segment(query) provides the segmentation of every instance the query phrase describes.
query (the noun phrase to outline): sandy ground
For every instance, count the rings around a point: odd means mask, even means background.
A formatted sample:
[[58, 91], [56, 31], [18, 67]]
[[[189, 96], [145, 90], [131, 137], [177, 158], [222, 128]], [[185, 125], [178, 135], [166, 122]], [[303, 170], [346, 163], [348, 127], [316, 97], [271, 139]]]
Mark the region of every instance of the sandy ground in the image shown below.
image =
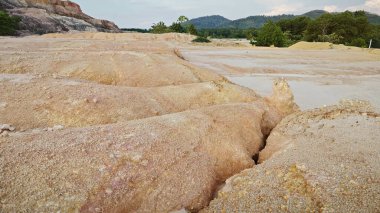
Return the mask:
[[266, 95], [270, 93], [270, 82], [277, 78], [286, 78], [293, 89], [296, 100], [302, 109], [309, 109], [337, 103], [340, 99], [359, 99], [368, 100], [379, 109], [380, 107], [380, 96], [378, 95], [380, 84], [380, 55], [378, 51], [369, 51], [356, 48], [344, 48], [338, 45], [331, 50], [328, 44], [318, 44], [320, 45], [296, 46], [290, 49], [269, 48], [219, 47], [190, 47], [181, 49], [181, 52], [186, 59], [194, 65], [210, 69], [218, 73], [223, 75], [233, 82], [246, 87], [253, 89], [262, 95]]
[[[355, 48], [335, 47], [328, 45], [302, 44], [290, 49], [254, 48], [239, 40], [219, 40], [209, 44], [191, 44], [192, 36], [181, 34], [158, 35], [131, 33], [126, 34], [78, 33], [0, 39], [0, 212], [169, 212], [178, 210], [195, 212], [202, 209], [214, 212], [244, 212], [278, 210], [284, 211], [307, 212], [312, 209], [341, 212], [378, 212], [379, 188], [379, 117], [366, 102], [350, 102], [346, 105], [323, 108], [306, 112], [300, 112], [287, 81], [276, 80], [270, 94], [272, 80], [282, 76], [289, 79], [297, 101], [303, 109], [319, 107], [325, 104], [336, 103], [342, 98], [357, 98], [369, 100], [376, 106], [380, 106], [378, 95], [380, 55], [374, 51], [370, 52]], [[254, 89], [263, 96], [238, 84]], [[260, 207], [256, 209], [255, 200]]]

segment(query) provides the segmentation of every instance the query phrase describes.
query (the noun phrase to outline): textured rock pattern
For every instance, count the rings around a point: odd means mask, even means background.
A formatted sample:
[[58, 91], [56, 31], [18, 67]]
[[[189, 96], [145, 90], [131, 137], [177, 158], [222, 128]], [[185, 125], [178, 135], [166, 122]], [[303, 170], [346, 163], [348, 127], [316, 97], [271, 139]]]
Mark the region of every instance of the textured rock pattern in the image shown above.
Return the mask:
[[245, 171], [227, 180], [226, 186], [219, 192], [217, 197], [204, 212], [380, 212], [380, 165], [378, 161], [380, 157], [380, 124], [379, 115], [374, 113], [361, 103], [352, 102], [307, 112], [297, 113], [286, 118], [274, 129], [269, 138], [267, 146], [260, 154], [260, 159], [263, 163], [251, 169]]
[[[264, 142], [264, 136], [262, 129], [271, 128], [281, 120], [281, 114], [261, 101], [254, 104], [239, 104], [215, 106], [203, 109], [110, 125], [77, 129], [70, 129], [45, 133], [22, 133], [0, 139], [0, 180], [2, 208], [5, 212], [21, 211], [44, 212], [68, 211], [99, 212], [165, 212], [185, 208], [189, 210], [200, 210], [207, 205], [218, 185], [230, 176], [253, 166], [254, 162], [251, 157], [258, 153]], [[267, 116], [272, 117], [271, 122], [267, 122]]]
[[291, 109], [296, 109], [286, 83], [280, 80], [274, 88], [274, 95], [268, 98], [260, 98], [255, 92], [230, 83], [224, 78], [210, 71], [195, 67], [181, 58], [177, 45], [191, 41], [191, 36], [175, 34], [157, 35], [133, 34], [78, 33], [74, 34], [52, 34], [19, 38], [0, 38], [0, 122], [1, 126], [0, 149], [0, 212], [166, 212], [178, 210], [197, 211], [207, 206], [219, 186], [229, 177], [253, 166], [252, 156], [257, 155], [264, 145], [264, 140], [270, 132]]
[[45, 128], [57, 125], [62, 125], [66, 127], [82, 127], [101, 124], [106, 124], [138, 119], [205, 107], [225, 103], [253, 102], [261, 99], [255, 92], [226, 82], [216, 83], [210, 82], [150, 88], [136, 88], [105, 85], [75, 80], [44, 78], [23, 74], [0, 74], [0, 98], [7, 105], [0, 108], [0, 122], [13, 124], [20, 130], [29, 130], [37, 128]]
[[175, 34], [159, 35], [126, 34], [86, 33], [72, 34], [53, 34], [24, 38], [9, 38], [0, 40], [0, 73], [20, 74], [25, 73], [44, 76], [81, 79], [107, 84], [136, 87], [144, 87], [176, 85], [195, 83], [209, 81], [225, 81], [224, 78], [210, 71], [198, 68], [179, 58], [167, 41], [176, 44], [180, 41], [190, 41], [191, 36]]
[[104, 20], [95, 19], [83, 13], [79, 5], [70, 1], [58, 0], [1, 0], [0, 7], [7, 9], [10, 14], [21, 17], [20, 30], [20, 34], [24, 35], [27, 34], [38, 34], [58, 32], [77, 31], [93, 31], [116, 32], [121, 32], [114, 23]]

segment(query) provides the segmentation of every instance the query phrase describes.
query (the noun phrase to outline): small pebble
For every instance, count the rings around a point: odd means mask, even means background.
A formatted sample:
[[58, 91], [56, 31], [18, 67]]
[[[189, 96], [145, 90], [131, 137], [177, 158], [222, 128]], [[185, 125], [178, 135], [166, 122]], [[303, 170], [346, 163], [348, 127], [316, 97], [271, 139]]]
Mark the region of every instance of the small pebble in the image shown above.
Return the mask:
[[111, 190], [113, 189], [107, 188], [105, 192], [108, 194], [112, 194], [113, 191]]
[[7, 131], [3, 131], [0, 135], [2, 137], [8, 137], [9, 136], [9, 132]]
[[55, 125], [53, 128], [54, 131], [56, 131], [64, 129], [64, 126], [60, 125]]

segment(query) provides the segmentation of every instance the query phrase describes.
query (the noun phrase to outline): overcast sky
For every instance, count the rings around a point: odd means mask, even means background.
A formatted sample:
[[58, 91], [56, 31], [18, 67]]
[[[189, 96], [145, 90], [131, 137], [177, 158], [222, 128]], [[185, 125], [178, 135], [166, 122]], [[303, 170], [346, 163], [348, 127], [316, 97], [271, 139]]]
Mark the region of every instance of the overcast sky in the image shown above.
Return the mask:
[[356, 10], [362, 9], [375, 13], [380, 14], [380, 0], [302, 0], [231, 0], [133, 0], [71, 0], [81, 5], [83, 11], [89, 15], [97, 18], [111, 20], [121, 27], [128, 27], [149, 28], [154, 22], [163, 21], [170, 24], [177, 19], [180, 15], [184, 15], [191, 19], [203, 16], [212, 15], [221, 15], [230, 19], [236, 19], [254, 15], [301, 14], [316, 9], [324, 9], [331, 12], [335, 11]]

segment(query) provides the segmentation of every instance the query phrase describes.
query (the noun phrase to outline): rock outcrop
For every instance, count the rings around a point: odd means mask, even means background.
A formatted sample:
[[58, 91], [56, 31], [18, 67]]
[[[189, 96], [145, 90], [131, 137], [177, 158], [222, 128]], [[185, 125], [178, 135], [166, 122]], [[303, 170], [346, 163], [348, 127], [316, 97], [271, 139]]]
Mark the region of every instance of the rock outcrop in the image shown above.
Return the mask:
[[66, 0], [2, 0], [0, 3], [0, 8], [4, 8], [12, 15], [21, 17], [20, 30], [19, 34], [40, 34], [57, 32], [80, 31], [91, 31], [114, 32], [121, 32], [116, 25], [110, 21], [95, 19], [83, 13], [79, 5], [73, 2]]
[[197, 110], [108, 125], [78, 129], [72, 129], [43, 133], [22, 133], [0, 139], [0, 183], [3, 212], [54, 212], [58, 211], [67, 212], [73, 211], [92, 212], [168, 212], [184, 208], [195, 212], [207, 206], [219, 184], [223, 183], [228, 177], [253, 166], [252, 156], [258, 153], [263, 145], [265, 136], [281, 119], [281, 113], [261, 100], [251, 104], [235, 104], [214, 106]]
[[205, 107], [219, 104], [252, 102], [262, 99], [254, 91], [226, 82], [215, 83], [211, 82], [197, 83], [184, 85], [147, 88], [141, 88], [121, 87], [109, 85], [101, 85], [85, 81], [61, 79], [47, 78], [23, 74], [0, 74], [0, 100], [7, 105], [0, 108], [0, 122], [13, 124], [20, 130], [42, 129], [56, 125], [62, 125], [66, 127], [83, 127], [95, 125], [106, 124], [151, 117]]
[[96, 83], [135, 87], [146, 87], [176, 85], [196, 83], [208, 81], [226, 81], [223, 77], [206, 69], [201, 69], [178, 57], [173, 48], [168, 45], [168, 40], [177, 43], [176, 38], [181, 42], [192, 37], [186, 35], [172, 34], [166, 35], [138, 34], [130, 33], [126, 34], [92, 33], [60, 34], [50, 34], [20, 39], [16, 38], [0, 39], [0, 48], [5, 51], [0, 51], [0, 73], [18, 74], [23, 73], [45, 76], [88, 80]]
[[183, 209], [197, 211], [206, 207], [221, 184], [229, 177], [253, 166], [256, 162], [252, 159], [263, 147], [267, 136], [283, 117], [297, 109], [286, 83], [282, 80], [276, 83], [273, 96], [263, 99], [253, 91], [230, 83], [224, 78], [208, 70], [195, 67], [180, 57], [181, 53], [176, 49], [179, 43], [190, 42], [191, 36], [177, 34], [155, 35], [135, 34], [75, 33], [0, 39], [0, 122], [2, 131], [0, 136], [0, 212], [168, 212]]
[[285, 118], [272, 132], [267, 141], [267, 146], [260, 154], [261, 164], [243, 172], [227, 180], [225, 185], [219, 192], [217, 196], [203, 212], [380, 212], [380, 165], [378, 161], [380, 157], [380, 115], [375, 113], [366, 105], [360, 102], [347, 102], [340, 105], [304, 112], [296, 113]]

